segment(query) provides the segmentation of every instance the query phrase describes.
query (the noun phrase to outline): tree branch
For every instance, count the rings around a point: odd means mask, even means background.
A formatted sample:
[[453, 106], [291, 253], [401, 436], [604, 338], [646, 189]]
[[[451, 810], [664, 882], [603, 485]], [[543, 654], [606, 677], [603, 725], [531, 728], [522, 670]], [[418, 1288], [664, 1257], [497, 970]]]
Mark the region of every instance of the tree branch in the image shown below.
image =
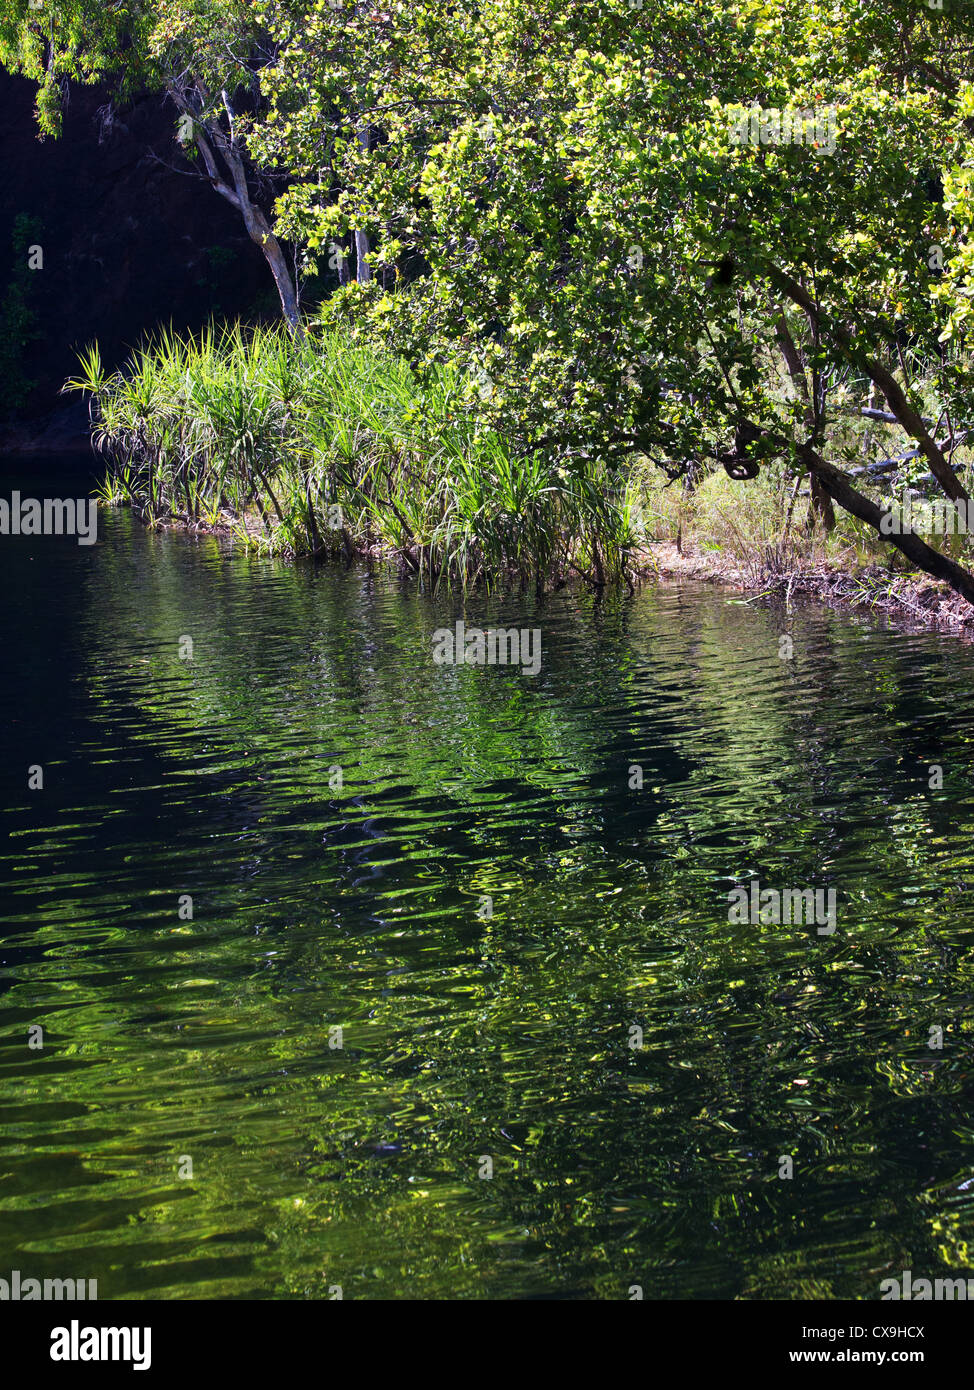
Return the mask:
[[821, 310], [804, 288], [788, 274], [775, 266], [770, 266], [767, 271], [772, 282], [809, 316], [825, 332], [830, 335], [853, 362], [867, 373], [884, 394], [897, 422], [917, 443], [930, 464], [931, 471], [948, 497], [954, 500], [968, 500], [968, 494], [927, 429], [923, 419], [918, 413], [899, 384], [889, 371], [855, 344], [850, 334], [840, 325], [826, 322]]

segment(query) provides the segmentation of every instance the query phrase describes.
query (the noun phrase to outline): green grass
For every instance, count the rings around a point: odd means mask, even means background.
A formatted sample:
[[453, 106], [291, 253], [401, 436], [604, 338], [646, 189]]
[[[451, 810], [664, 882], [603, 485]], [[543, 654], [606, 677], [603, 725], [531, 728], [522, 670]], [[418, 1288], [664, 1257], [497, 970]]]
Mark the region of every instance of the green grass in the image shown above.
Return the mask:
[[137, 351], [122, 370], [107, 374], [95, 347], [82, 354], [79, 375], [65, 386], [91, 395], [94, 441], [108, 456], [104, 500], [133, 504], [150, 524], [170, 517], [232, 524], [246, 543], [273, 553], [290, 555], [377, 550], [394, 553], [435, 582], [447, 576], [468, 583], [512, 578], [541, 586], [574, 572], [601, 584], [623, 576], [644, 536], [640, 506], [626, 482], [594, 462], [571, 474], [541, 456], [515, 457], [497, 434], [478, 427], [474, 409], [476, 382], [454, 369], [442, 368], [421, 383], [405, 361], [314, 327], [299, 344], [277, 327], [244, 328], [238, 324], [185, 337], [164, 331]]
[[[576, 574], [598, 585], [630, 578], [637, 567], [652, 563], [651, 542], [679, 540], [687, 553], [703, 555], [714, 573], [735, 571], [753, 585], [803, 566], [859, 570], [880, 563], [903, 565], [870, 529], [842, 512], [831, 536], [810, 523], [807, 489], [784, 464], [768, 464], [753, 482], [734, 482], [716, 464], [691, 488], [668, 482], [660, 470], [638, 457], [616, 471], [593, 459], [570, 470], [544, 455], [518, 456], [497, 433], [478, 424], [478, 382], [458, 369], [442, 367], [420, 381], [405, 360], [312, 325], [297, 343], [281, 328], [234, 324], [187, 337], [164, 331], [135, 352], [122, 370], [106, 374], [96, 347], [82, 353], [79, 375], [66, 385], [91, 396], [94, 440], [108, 458], [103, 500], [135, 506], [150, 526], [171, 519], [230, 527], [248, 547], [286, 556], [368, 553], [394, 555], [434, 585], [445, 579], [490, 584], [513, 581], [541, 588]], [[849, 434], [848, 459], [863, 457], [861, 438]], [[946, 548], [964, 553], [968, 540], [940, 540]]]

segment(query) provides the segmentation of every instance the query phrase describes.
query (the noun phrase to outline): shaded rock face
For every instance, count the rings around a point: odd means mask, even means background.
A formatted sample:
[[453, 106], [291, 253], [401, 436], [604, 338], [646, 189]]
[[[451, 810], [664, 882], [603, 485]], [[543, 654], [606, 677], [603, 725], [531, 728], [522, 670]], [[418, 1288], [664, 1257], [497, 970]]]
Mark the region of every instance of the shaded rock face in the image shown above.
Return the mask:
[[[104, 90], [71, 87], [61, 138], [39, 141], [33, 112], [34, 84], [0, 71], [0, 128], [3, 132], [0, 189], [0, 307], [18, 275], [31, 337], [13, 352], [26, 381], [7, 398], [0, 420], [0, 451], [68, 449], [82, 444], [87, 413], [79, 399], [57, 395], [64, 379], [76, 371], [76, 350], [97, 339], [106, 365], [116, 366], [152, 326], [171, 323], [178, 329], [200, 327], [209, 317], [276, 312], [276, 294], [262, 255], [246, 235], [239, 214], [202, 180], [174, 171], [190, 168], [176, 141], [174, 115], [159, 96], [146, 97], [123, 109], [112, 108]], [[43, 266], [23, 274], [27, 256], [11, 246], [18, 217], [30, 219], [30, 242], [42, 248]], [[9, 326], [0, 309], [0, 331]]]
[[79, 396], [68, 398], [71, 403], [37, 417], [0, 423], [0, 454], [31, 454], [44, 455], [81, 453], [89, 447], [90, 427], [87, 403]]

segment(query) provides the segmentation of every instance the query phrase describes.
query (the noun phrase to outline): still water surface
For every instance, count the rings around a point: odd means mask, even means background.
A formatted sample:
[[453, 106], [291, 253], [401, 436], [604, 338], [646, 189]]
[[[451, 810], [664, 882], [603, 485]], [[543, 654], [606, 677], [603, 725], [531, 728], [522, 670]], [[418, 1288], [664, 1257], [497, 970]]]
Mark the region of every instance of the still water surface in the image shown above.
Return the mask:
[[[549, 599], [431, 597], [388, 571], [293, 566], [223, 553], [213, 540], [147, 533], [126, 513], [102, 514], [96, 547], [60, 538], [0, 538], [3, 924], [0, 930], [0, 1276], [97, 1278], [100, 1298], [329, 1298], [548, 1298], [722, 1298], [877, 1298], [882, 1278], [974, 1273], [974, 651], [957, 640], [803, 606], [792, 613], [699, 586], [664, 587], [604, 601], [566, 592]], [[542, 672], [434, 666], [432, 632], [456, 621], [542, 629]], [[837, 890], [837, 929], [728, 923], [728, 890], [755, 877], [765, 886]], [[27, 765], [44, 766], [44, 790], [27, 791]], [[780, 633], [794, 635], [794, 660], [778, 659]], [[44, 1027], [43, 1050], [25, 1046], [34, 1024]], [[931, 1026], [944, 1028], [943, 1050], [927, 1046]]]

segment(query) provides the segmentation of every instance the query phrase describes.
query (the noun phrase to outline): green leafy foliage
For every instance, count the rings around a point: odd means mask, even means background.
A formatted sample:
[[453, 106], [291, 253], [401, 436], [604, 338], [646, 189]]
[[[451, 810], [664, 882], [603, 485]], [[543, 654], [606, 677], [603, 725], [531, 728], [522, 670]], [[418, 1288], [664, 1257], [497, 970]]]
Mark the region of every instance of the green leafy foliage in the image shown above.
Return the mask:
[[[84, 57], [75, 39], [84, 3], [55, 4], [53, 26], [16, 6], [1, 32], [0, 57], [28, 71], [157, 81], [178, 96], [183, 73], [192, 72], [192, 98], [181, 97], [210, 138], [284, 180], [274, 232], [297, 246], [306, 272], [321, 277], [355, 251], [360, 283], [343, 283], [321, 309], [326, 328], [408, 367], [424, 391], [447, 372], [464, 386], [464, 418], [481, 439], [498, 439], [526, 476], [584, 481], [604, 469], [604, 495], [629, 487], [633, 460], [649, 460], [674, 479], [721, 469], [743, 484], [768, 467], [811, 474], [820, 518], [829, 525], [830, 498], [875, 530], [886, 483], [867, 469], [893, 451], [917, 450], [934, 485], [953, 499], [967, 496], [954, 456], [974, 427], [970, 300], [974, 291], [974, 89], [966, 76], [974, 12], [901, 0], [702, 3], [616, 0], [490, 0], [471, 8], [441, 0], [373, 6], [346, 0], [254, 0], [253, 4], [158, 0], [99, 17]], [[860, 426], [881, 411], [900, 438]], [[903, 547], [913, 561], [941, 573], [935, 554]], [[974, 581], [955, 570], [946, 575], [963, 593]], [[296, 332], [296, 310], [283, 289], [280, 299]]]

